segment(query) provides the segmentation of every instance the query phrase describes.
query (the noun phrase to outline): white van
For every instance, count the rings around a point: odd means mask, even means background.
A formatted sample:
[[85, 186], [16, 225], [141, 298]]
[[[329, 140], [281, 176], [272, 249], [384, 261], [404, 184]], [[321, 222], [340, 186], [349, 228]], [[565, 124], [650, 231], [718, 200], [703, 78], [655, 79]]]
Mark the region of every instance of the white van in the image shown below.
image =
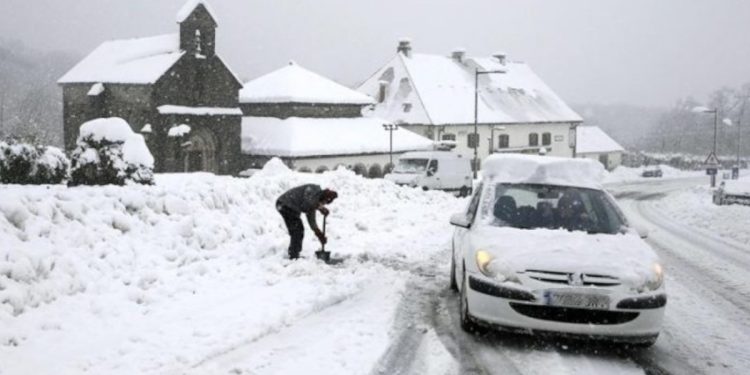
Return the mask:
[[398, 184], [416, 187], [421, 187], [425, 190], [440, 190], [456, 192], [462, 197], [472, 194], [472, 175], [471, 164], [469, 159], [450, 151], [422, 151], [404, 153], [398, 160], [391, 174], [386, 174], [385, 178]]

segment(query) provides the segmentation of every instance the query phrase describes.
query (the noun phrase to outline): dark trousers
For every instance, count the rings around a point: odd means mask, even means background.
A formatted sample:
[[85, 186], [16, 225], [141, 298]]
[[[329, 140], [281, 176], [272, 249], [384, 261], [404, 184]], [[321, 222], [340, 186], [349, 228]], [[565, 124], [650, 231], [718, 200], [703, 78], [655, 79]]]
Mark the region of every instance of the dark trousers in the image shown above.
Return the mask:
[[300, 213], [286, 207], [277, 203], [277, 209], [283, 218], [290, 236], [290, 243], [288, 251], [290, 259], [297, 259], [302, 249], [302, 244], [304, 233], [304, 229], [302, 221], [300, 217]]

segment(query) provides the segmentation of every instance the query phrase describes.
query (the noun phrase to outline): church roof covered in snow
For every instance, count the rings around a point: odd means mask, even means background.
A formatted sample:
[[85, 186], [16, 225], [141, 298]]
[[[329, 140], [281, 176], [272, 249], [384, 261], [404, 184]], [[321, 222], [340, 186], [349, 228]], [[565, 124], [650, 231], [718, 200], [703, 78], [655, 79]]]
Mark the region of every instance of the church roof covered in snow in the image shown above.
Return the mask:
[[373, 114], [397, 122], [430, 125], [469, 124], [474, 122], [474, 70], [502, 72], [500, 73], [479, 75], [478, 123], [528, 123], [581, 122], [582, 118], [576, 113], [560, 98], [523, 62], [508, 61], [504, 55], [483, 58], [479, 57], [464, 57], [461, 51], [457, 57], [437, 55], [399, 52], [397, 56], [360, 86], [359, 91], [378, 98], [382, 85], [386, 86], [384, 102], [377, 105]]
[[203, 7], [213, 19], [215, 23], [217, 21], [216, 14], [213, 10], [208, 1], [204, 0], [188, 0], [178, 12], [176, 18], [177, 23], [181, 23], [185, 21], [193, 12], [196, 8], [202, 5]]
[[[322, 156], [385, 153], [389, 153], [389, 134], [382, 127], [386, 120], [375, 118], [306, 118], [294, 117], [283, 119], [268, 117], [242, 117], [242, 150], [244, 154], [289, 157]], [[432, 149], [433, 141], [405, 129], [400, 129], [393, 132], [393, 152], [400, 152]]]
[[291, 61], [287, 66], [245, 83], [239, 94], [241, 103], [307, 103], [330, 104], [345, 104], [366, 105], [374, 103], [372, 98], [359, 92], [355, 91], [306, 69]]
[[62, 84], [71, 83], [111, 83], [150, 84], [154, 83], [166, 73], [180, 58], [184, 52], [180, 50], [178, 33], [158, 36], [134, 39], [116, 40], [104, 42], [63, 76], [58, 82]]
[[576, 129], [576, 154], [597, 153], [625, 151], [623, 147], [610, 137], [602, 130], [598, 127], [594, 126], [578, 126]]

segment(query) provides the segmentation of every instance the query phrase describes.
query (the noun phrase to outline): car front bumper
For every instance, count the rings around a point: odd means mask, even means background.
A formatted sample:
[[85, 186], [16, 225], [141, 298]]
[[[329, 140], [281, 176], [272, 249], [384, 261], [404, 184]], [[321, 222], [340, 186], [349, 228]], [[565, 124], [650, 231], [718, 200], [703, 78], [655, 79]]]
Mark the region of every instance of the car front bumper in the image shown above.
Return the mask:
[[[564, 307], [547, 305], [533, 294], [497, 285], [479, 276], [472, 275], [467, 290], [468, 305], [471, 316], [479, 323], [503, 329], [531, 333], [543, 333], [550, 332], [589, 337], [599, 337], [617, 341], [644, 341], [659, 334], [662, 324], [666, 300], [664, 295], [645, 297], [639, 304], [649, 308], [617, 308], [620, 299], [615, 297], [609, 309], [604, 310]], [[633, 299], [627, 299], [633, 306]]]

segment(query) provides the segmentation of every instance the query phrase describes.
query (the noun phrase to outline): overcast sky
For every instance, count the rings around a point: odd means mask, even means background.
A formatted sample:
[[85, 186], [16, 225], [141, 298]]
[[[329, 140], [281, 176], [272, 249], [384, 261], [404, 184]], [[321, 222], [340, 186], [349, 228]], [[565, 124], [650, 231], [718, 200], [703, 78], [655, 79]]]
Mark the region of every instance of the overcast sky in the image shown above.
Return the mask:
[[[702, 100], [708, 92], [721, 86], [736, 86], [750, 80], [750, 0], [457, 0], [321, 0], [297, 1], [275, 0], [211, 0], [219, 22], [218, 51], [242, 78], [252, 78], [276, 69], [292, 59], [304, 66], [343, 83], [352, 85], [366, 78], [393, 56], [399, 37], [411, 37], [415, 52], [446, 54], [457, 47], [464, 47], [470, 55], [488, 55], [496, 51], [505, 51], [511, 59], [525, 61], [564, 99], [571, 103], [621, 103], [655, 106], [670, 106], [677, 98], [692, 94]], [[20, 40], [31, 47], [43, 50], [66, 50], [85, 55], [104, 40], [176, 32], [175, 15], [185, 0], [0, 0], [0, 38]]]

